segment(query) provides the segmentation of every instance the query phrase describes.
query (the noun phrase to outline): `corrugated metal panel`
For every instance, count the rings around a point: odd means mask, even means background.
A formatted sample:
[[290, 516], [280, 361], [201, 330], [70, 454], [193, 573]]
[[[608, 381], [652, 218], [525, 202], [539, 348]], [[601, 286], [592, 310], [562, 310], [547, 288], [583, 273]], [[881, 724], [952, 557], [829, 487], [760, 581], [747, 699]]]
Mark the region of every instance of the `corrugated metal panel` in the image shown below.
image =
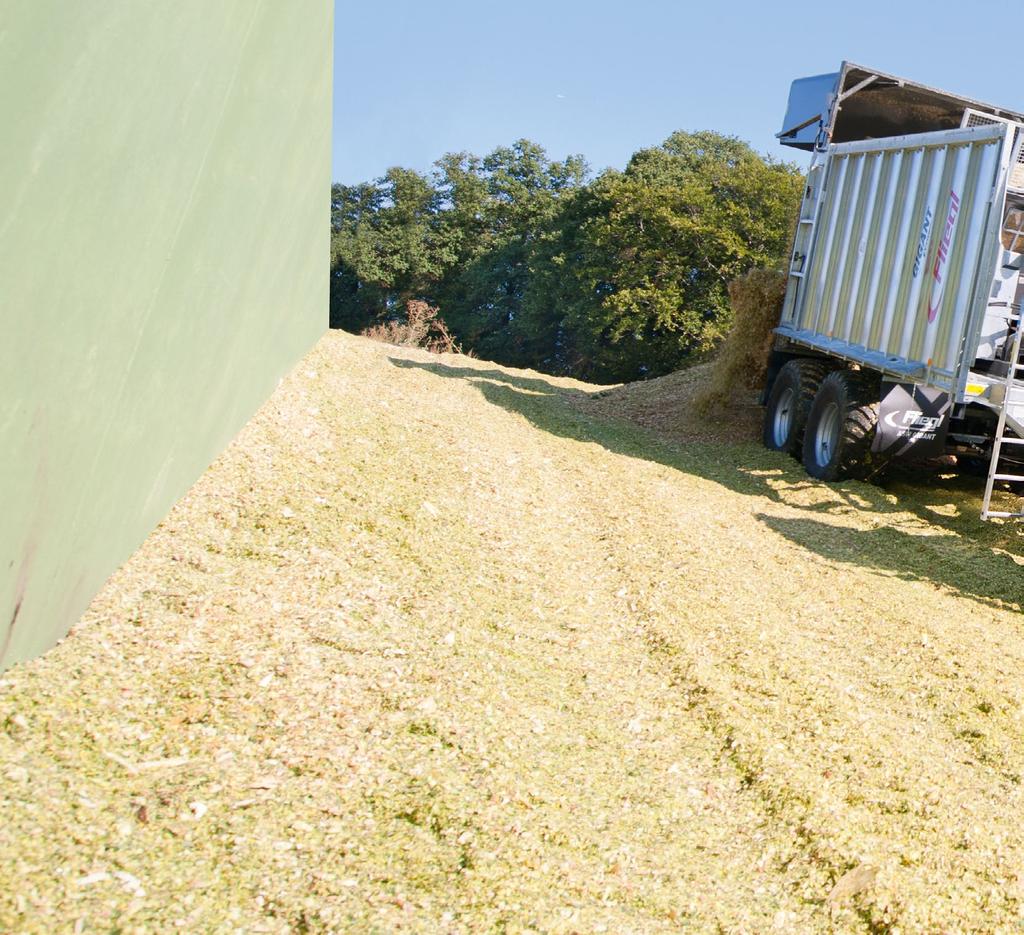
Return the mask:
[[970, 329], [978, 324], [986, 302], [998, 238], [998, 211], [992, 212], [993, 195], [1005, 179], [1012, 127], [997, 125], [882, 140], [842, 144], [830, 147], [818, 218], [801, 277], [795, 281], [796, 299], [788, 305], [780, 332], [849, 358], [897, 373], [915, 373], [947, 388], [954, 385], [962, 344]]

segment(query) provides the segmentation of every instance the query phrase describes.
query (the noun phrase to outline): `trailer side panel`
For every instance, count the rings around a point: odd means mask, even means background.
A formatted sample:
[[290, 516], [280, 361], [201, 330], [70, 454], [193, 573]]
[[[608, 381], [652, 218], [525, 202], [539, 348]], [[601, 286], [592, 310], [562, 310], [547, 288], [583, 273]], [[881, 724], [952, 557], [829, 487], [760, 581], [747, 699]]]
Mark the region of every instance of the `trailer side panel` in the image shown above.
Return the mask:
[[971, 363], [974, 340], [970, 332], [980, 328], [991, 285], [1007, 166], [1012, 147], [1012, 128], [998, 125], [834, 145], [828, 149], [825, 179], [814, 205], [805, 205], [802, 217], [815, 219], [805, 256], [791, 272], [790, 294], [778, 333], [800, 343], [886, 372], [956, 391], [959, 371]]

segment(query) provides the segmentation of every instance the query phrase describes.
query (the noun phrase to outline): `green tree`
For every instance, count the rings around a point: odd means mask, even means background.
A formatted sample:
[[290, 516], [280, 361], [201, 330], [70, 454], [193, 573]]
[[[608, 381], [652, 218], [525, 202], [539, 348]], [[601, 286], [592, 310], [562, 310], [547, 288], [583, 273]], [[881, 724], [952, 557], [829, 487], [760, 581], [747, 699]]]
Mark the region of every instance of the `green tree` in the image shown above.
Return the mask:
[[549, 160], [541, 147], [522, 139], [510, 147], [500, 147], [479, 162], [463, 156], [460, 163], [440, 161], [438, 183], [452, 204], [451, 221], [470, 234], [462, 240], [460, 258], [436, 295], [446, 320], [465, 343], [480, 355], [499, 362], [522, 365], [534, 363], [528, 347], [533, 336], [524, 330], [520, 321], [523, 300], [529, 280], [530, 262], [538, 235], [556, 218], [562, 198], [585, 182], [587, 167], [582, 157], [571, 157], [561, 162]]
[[375, 218], [383, 203], [384, 193], [379, 184], [366, 183], [354, 186], [332, 185], [331, 220], [332, 227], [331, 248], [330, 310], [330, 326], [358, 331], [374, 318], [380, 305], [385, 301], [385, 295], [379, 284], [374, 285], [374, 245], [376, 241]]
[[680, 367], [691, 355], [709, 350], [728, 328], [730, 317], [727, 289], [729, 281], [753, 266], [778, 264], [784, 255], [802, 187], [802, 176], [794, 167], [763, 158], [740, 140], [708, 132], [674, 134], [660, 147], [639, 151], [623, 173], [610, 171], [599, 177], [565, 216], [543, 257], [538, 257], [527, 303], [530, 318], [559, 333], [561, 367], [582, 377], [599, 380], [628, 380], [661, 374]]
[[451, 242], [452, 230], [443, 223], [442, 198], [430, 179], [409, 169], [392, 168], [378, 181], [354, 186], [334, 185], [332, 192], [332, 322], [357, 330], [380, 318], [397, 312], [408, 300], [426, 297], [458, 259]]
[[359, 331], [377, 322], [400, 317], [408, 300], [423, 300], [438, 307], [460, 341], [482, 355], [507, 363], [528, 363], [533, 359], [522, 349], [533, 339], [519, 326], [522, 299], [526, 289], [530, 256], [537, 233], [557, 215], [560, 197], [583, 184], [587, 167], [580, 156], [560, 162], [549, 160], [541, 147], [522, 139], [510, 147], [501, 147], [482, 159], [467, 153], [448, 154], [438, 161], [430, 177], [397, 167], [375, 182], [354, 186], [335, 185], [332, 194], [332, 260], [331, 319], [333, 325]]
[[538, 145], [524, 139], [481, 158], [467, 153], [447, 154], [429, 176], [396, 167], [371, 184], [333, 187], [331, 323], [355, 330], [402, 320], [408, 301], [424, 301], [437, 308], [461, 346], [491, 360], [599, 380], [627, 380], [666, 373], [712, 347], [729, 326], [728, 282], [753, 266], [777, 264], [785, 253], [803, 179], [794, 167], [762, 157], [740, 140], [711, 132], [677, 133], [658, 147], [637, 151], [624, 172], [608, 171], [588, 183], [586, 162], [579, 156], [553, 162]]

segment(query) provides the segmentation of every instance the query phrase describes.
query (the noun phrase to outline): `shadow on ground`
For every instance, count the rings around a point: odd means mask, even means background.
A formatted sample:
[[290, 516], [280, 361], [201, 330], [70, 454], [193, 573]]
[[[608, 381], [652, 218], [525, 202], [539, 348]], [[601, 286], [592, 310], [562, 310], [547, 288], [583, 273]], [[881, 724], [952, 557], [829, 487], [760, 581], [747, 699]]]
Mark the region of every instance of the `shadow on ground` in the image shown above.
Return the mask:
[[[809, 479], [794, 460], [751, 443], [728, 444], [668, 444], [647, 428], [587, 412], [588, 392], [556, 386], [542, 378], [392, 357], [389, 361], [398, 368], [423, 370], [444, 378], [462, 380], [476, 387], [489, 402], [526, 418], [533, 426], [560, 437], [598, 444], [615, 453], [658, 463], [689, 475], [704, 478], [742, 495], [764, 497], [805, 514], [802, 518], [756, 515], [771, 530], [803, 548], [827, 558], [907, 580], [928, 581], [988, 605], [1024, 605], [1024, 567], [1024, 530], [1016, 525], [983, 523], [979, 518], [981, 481], [976, 477], [901, 469], [877, 485], [854, 482], [827, 485]], [[881, 522], [875, 529], [855, 529], [841, 522], [851, 514], [875, 514]]]

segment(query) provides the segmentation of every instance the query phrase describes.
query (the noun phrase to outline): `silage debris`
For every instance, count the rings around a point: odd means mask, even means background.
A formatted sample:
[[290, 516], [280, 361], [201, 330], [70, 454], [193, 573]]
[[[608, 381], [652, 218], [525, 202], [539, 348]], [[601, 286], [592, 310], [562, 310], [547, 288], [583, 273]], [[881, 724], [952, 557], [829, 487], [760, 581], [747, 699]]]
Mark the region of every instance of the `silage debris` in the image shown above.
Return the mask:
[[669, 445], [598, 410], [583, 385], [329, 335], [101, 595], [70, 640], [0, 680], [1, 929], [17, 931], [485, 931], [904, 931], [1011, 929], [1021, 918], [1020, 874], [1024, 685], [1019, 536], [975, 521], [978, 490], [951, 482], [926, 487], [813, 484], [787, 459], [741, 444]]
[[725, 406], [742, 390], [757, 390], [763, 385], [775, 329], [779, 323], [787, 279], [786, 274], [779, 270], [756, 268], [730, 282], [728, 287], [733, 318], [730, 330], [716, 356], [709, 385], [694, 399], [698, 414], [708, 415], [714, 408]]

